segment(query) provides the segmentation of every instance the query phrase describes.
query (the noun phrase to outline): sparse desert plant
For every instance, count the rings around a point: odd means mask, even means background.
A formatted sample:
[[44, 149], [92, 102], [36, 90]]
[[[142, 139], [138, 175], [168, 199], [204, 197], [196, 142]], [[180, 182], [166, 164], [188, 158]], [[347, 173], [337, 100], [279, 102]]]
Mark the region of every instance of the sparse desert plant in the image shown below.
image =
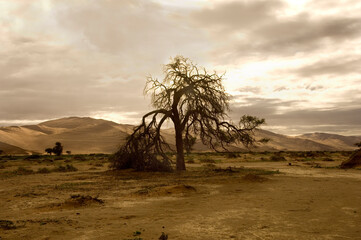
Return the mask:
[[50, 173], [51, 172], [48, 168], [44, 167], [45, 168], [39, 168], [37, 171], [37, 173], [44, 174]]
[[18, 169], [14, 170], [13, 173], [17, 175], [27, 175], [32, 174], [35, 172], [31, 169], [30, 169], [22, 167], [18, 167]]
[[17, 227], [14, 223], [13, 221], [7, 220], [0, 220], [0, 229], [7, 230], [14, 229], [18, 228]]
[[270, 157], [270, 161], [286, 161], [286, 158], [284, 156], [274, 155]]
[[66, 164], [68, 165], [64, 166], [61, 165], [53, 169], [52, 171], [57, 172], [70, 172], [77, 171], [79, 170], [72, 165]]
[[216, 161], [207, 156], [204, 156], [202, 157], [198, 160], [202, 163], [216, 163]]
[[334, 159], [330, 157], [327, 157], [322, 160], [324, 161], [330, 161], [328, 162], [332, 161], [336, 161]]
[[202, 166], [207, 170], [212, 169], [210, 170], [214, 170], [216, 167], [216, 165], [212, 163], [207, 163]]
[[186, 159], [187, 159], [187, 163], [191, 163], [189, 164], [195, 163], [194, 158], [193, 156], [187, 156]]
[[258, 182], [263, 182], [267, 180], [268, 179], [264, 177], [257, 174], [251, 173], [246, 174], [244, 177], [243, 175], [243, 179], [247, 181]]
[[30, 155], [26, 157], [25, 156], [25, 160], [29, 160], [38, 159], [42, 158], [42, 156], [38, 154], [34, 154]]
[[227, 152], [226, 155], [227, 158], [238, 158], [240, 155], [234, 152]]

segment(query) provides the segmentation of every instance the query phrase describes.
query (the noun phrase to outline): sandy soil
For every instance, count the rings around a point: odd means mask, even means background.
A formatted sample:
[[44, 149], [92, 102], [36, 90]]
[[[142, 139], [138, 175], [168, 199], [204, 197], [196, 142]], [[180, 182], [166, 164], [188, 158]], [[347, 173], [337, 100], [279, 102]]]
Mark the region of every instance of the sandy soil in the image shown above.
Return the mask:
[[[143, 173], [128, 171], [108, 172], [106, 163], [100, 164], [87, 161], [75, 161], [71, 163], [80, 170], [73, 172], [54, 172], [46, 174], [9, 174], [20, 166], [27, 166], [35, 170], [44, 167], [51, 168], [55, 163], [13, 160], [5, 162], [0, 170], [0, 235], [1, 239], [158, 239], [163, 231], [168, 235], [170, 240], [183, 239], [361, 239], [361, 170], [343, 170], [332, 168], [341, 162], [295, 162], [290, 166], [285, 162], [245, 162], [235, 160], [214, 164], [223, 171], [199, 164], [188, 164], [188, 171], [184, 173]], [[232, 166], [231, 171], [226, 168]], [[269, 171], [278, 171], [273, 174]]]

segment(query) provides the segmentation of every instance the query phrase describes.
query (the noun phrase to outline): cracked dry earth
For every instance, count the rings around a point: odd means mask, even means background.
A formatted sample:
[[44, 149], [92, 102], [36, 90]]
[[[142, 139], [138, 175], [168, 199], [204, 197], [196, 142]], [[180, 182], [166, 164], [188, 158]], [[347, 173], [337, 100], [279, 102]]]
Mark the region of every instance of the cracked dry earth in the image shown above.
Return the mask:
[[6, 162], [5, 168], [0, 171], [0, 239], [158, 239], [162, 232], [168, 234], [170, 240], [181, 239], [317, 239], [361, 239], [361, 170], [343, 170], [332, 168], [313, 168], [308, 165], [287, 166], [286, 162], [247, 162], [231, 163], [232, 169], [228, 172], [229, 163], [216, 164], [220, 171], [197, 164], [188, 165], [189, 171], [182, 173], [144, 173], [129, 171], [109, 172], [106, 166], [90, 169], [86, 162], [73, 162], [79, 170], [75, 172], [19, 175], [10, 175], [5, 172], [21, 165], [28, 165], [34, 168], [34, 164], [24, 161]]

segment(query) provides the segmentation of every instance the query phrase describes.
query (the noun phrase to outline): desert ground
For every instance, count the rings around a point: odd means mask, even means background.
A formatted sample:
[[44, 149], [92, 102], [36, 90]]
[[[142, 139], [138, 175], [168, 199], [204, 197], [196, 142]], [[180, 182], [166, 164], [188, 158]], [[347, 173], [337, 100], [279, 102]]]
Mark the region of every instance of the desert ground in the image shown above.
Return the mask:
[[118, 239], [122, 240], [159, 239], [163, 231], [171, 239], [306, 239], [361, 239], [361, 169], [342, 170], [337, 167], [344, 160], [348, 158], [351, 152], [288, 152], [266, 153], [244, 153], [230, 154], [202, 153], [187, 155], [187, 172], [170, 173], [136, 172], [132, 170], [112, 171], [108, 168], [108, 155], [101, 154], [57, 156], [2, 156], [0, 162], [0, 239]]

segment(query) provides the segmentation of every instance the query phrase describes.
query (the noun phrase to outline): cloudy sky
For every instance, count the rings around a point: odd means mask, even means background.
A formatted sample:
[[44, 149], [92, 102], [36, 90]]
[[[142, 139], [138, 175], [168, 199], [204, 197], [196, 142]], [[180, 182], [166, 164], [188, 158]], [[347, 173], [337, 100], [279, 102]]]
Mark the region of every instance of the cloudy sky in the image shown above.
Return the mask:
[[230, 116], [235, 120], [245, 113], [265, 118], [267, 123], [266, 129], [285, 134], [293, 135], [317, 131], [361, 136], [361, 1], [349, 0], [235, 0], [67, 0], [60, 1], [42, 0], [0, 0], [0, 126], [37, 123], [45, 120], [69, 116], [87, 116], [107, 119], [122, 123], [137, 124], [141, 116], [150, 109], [149, 98], [143, 96], [146, 75], [161, 76], [162, 64], [168, 63], [171, 56], [182, 55], [207, 68], [221, 73], [226, 72], [224, 84], [232, 99]]

